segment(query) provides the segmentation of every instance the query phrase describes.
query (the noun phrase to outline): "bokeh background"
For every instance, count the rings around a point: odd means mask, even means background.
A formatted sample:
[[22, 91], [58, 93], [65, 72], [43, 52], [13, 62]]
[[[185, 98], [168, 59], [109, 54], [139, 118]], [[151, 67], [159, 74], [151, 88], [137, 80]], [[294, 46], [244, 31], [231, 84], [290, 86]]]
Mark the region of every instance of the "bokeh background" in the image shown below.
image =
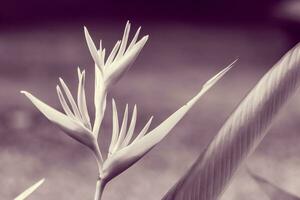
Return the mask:
[[[1, 2], [0, 11], [0, 189], [1, 199], [12, 199], [23, 190], [44, 176], [47, 181], [29, 198], [33, 200], [67, 199], [80, 200], [93, 198], [96, 178], [96, 169], [94, 160], [89, 151], [75, 141], [69, 138], [45, 119], [19, 91], [25, 89], [55, 107], [60, 108], [55, 89], [59, 77], [63, 77], [75, 93], [77, 81], [76, 67], [79, 66], [87, 70], [87, 90], [90, 115], [93, 116], [93, 63], [84, 39], [83, 26], [86, 25], [95, 41], [103, 39], [105, 47], [110, 50], [117, 39], [121, 39], [126, 20], [131, 20], [134, 30], [142, 25], [142, 35], [149, 34], [150, 39], [132, 68], [112, 90], [109, 95], [108, 100], [114, 97], [120, 111], [128, 102], [132, 110], [134, 104], [138, 104], [138, 130], [144, 125], [150, 116], [154, 114], [153, 128], [193, 96], [205, 81], [235, 59], [239, 58], [238, 64], [215, 87], [208, 92], [194, 108], [174, 129], [171, 134], [134, 166], [112, 181], [105, 192], [104, 199], [117, 200], [153, 200], [160, 199], [189, 167], [217, 132], [226, 119], [248, 92], [270, 67], [289, 49], [300, 40], [300, 0], [277, 1], [273, 0], [249, 1], [228, 0], [142, 1], [133, 0], [123, 1], [78, 1], [64, 0], [40, 1], [36, 0], [26, 1], [9, 0]], [[263, 141], [257, 150], [240, 169], [221, 200], [268, 200], [265, 195], [247, 173], [246, 166], [256, 173], [294, 194], [300, 196], [300, 137], [299, 133], [300, 121], [300, 94], [291, 99], [271, 128], [270, 133]], [[110, 140], [111, 132], [111, 104], [109, 103], [99, 142], [105, 150]]]

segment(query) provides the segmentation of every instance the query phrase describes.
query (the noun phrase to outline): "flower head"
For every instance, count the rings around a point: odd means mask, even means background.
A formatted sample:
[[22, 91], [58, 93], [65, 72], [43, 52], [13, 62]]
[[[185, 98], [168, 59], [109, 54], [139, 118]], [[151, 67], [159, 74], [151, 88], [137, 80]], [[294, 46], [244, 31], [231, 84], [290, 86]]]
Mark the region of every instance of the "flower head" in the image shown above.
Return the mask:
[[121, 128], [118, 119], [118, 115], [116, 103], [112, 99], [113, 122], [112, 137], [107, 157], [104, 161], [97, 141], [101, 124], [106, 107], [106, 99], [108, 90], [112, 84], [116, 83], [127, 70], [136, 58], [148, 39], [148, 36], [144, 36], [141, 40], [137, 41], [140, 29], [138, 29], [130, 44], [127, 45], [131, 23], [127, 22], [122, 40], [117, 42], [107, 59], [105, 59], [105, 49], [102, 49], [102, 42], [100, 42], [100, 49], [96, 48], [86, 28], [85, 29], [85, 34], [89, 50], [95, 63], [95, 92], [94, 96], [95, 114], [94, 124], [91, 123], [86, 103], [85, 89], [85, 71], [81, 71], [78, 67], [78, 78], [77, 103], [64, 81], [60, 78], [60, 84], [56, 88], [58, 96], [64, 112], [63, 113], [49, 106], [29, 93], [22, 91], [41, 112], [52, 122], [60, 127], [67, 134], [92, 150], [97, 160], [99, 171], [99, 177], [106, 182], [117, 176], [136, 162], [162, 140], [185, 115], [198, 100], [207, 91], [233, 66], [234, 62], [216, 75], [206, 82], [196, 96], [191, 99], [190, 101], [175, 112], [158, 126], [152, 130], [148, 131], [152, 120], [152, 116], [134, 140], [133, 138], [137, 117], [137, 106], [135, 105], [132, 112], [132, 116], [128, 128], [128, 105], [126, 105], [121, 126]]
[[49, 106], [28, 92], [22, 90], [21, 93], [25, 94], [31, 101], [50, 121], [57, 125], [67, 134], [93, 151], [97, 161], [100, 171], [103, 158], [97, 141], [101, 124], [106, 107], [106, 102], [107, 92], [110, 86], [117, 81], [132, 64], [147, 41], [148, 36], [144, 36], [141, 40], [137, 41], [139, 33], [141, 28], [138, 29], [130, 44], [127, 45], [131, 23], [127, 22], [124, 32], [122, 40], [117, 42], [108, 58], [105, 61], [105, 49], [102, 49], [102, 42], [100, 42], [100, 49], [96, 48], [86, 28], [84, 28], [86, 38], [89, 50], [95, 63], [95, 92], [94, 96], [95, 114], [94, 125], [91, 124], [86, 102], [85, 89], [85, 70], [81, 71], [78, 67], [78, 78], [77, 103], [74, 99], [68, 87], [62, 78], [59, 78], [61, 86], [57, 85], [56, 89], [57, 91], [58, 97], [64, 111], [63, 113]]
[[104, 161], [102, 171], [101, 178], [109, 180], [118, 175], [128, 168], [140, 159], [164, 138], [166, 137], [175, 126], [186, 114], [193, 106], [219, 79], [224, 76], [226, 72], [230, 70], [233, 65], [236, 61], [234, 62], [214, 76], [203, 85], [201, 89], [196, 96], [195, 96], [187, 103], [175, 112], [159, 125], [155, 128], [148, 132], [148, 130], [152, 121], [153, 117], [151, 117], [144, 127], [139, 133], [136, 138], [132, 140], [136, 122], [137, 118], [137, 106], [135, 105], [133, 109], [132, 116], [129, 127], [127, 130], [128, 118], [128, 105], [126, 105], [123, 117], [121, 128], [119, 128], [118, 115], [117, 108], [114, 99], [112, 100], [113, 122], [112, 139], [109, 147], [108, 158]]
[[[25, 94], [38, 109], [52, 122], [60, 127], [66, 133], [71, 137], [88, 147], [93, 151], [99, 163], [102, 162], [102, 155], [98, 146], [97, 137], [93, 133], [88, 112], [86, 103], [85, 90], [85, 71], [81, 71], [78, 67], [78, 81], [77, 100], [77, 104], [75, 101], [68, 87], [62, 78], [59, 79], [61, 85], [60, 87], [58, 84], [56, 88], [59, 100], [61, 104], [64, 111], [63, 113], [49, 106], [29, 93], [25, 91], [21, 91], [21, 93]], [[65, 95], [68, 99], [66, 101]], [[62, 87], [63, 91], [62, 93], [61, 87]], [[69, 103], [71, 106], [70, 108]]]
[[135, 60], [146, 43], [148, 39], [148, 34], [138, 41], [137, 42], [141, 27], [137, 30], [130, 44], [128, 45], [128, 41], [131, 24], [127, 21], [124, 32], [122, 40], [117, 41], [110, 54], [106, 60], [105, 57], [106, 48], [102, 48], [102, 40], [100, 40], [100, 44], [99, 49], [97, 49], [86, 27], [84, 27], [84, 31], [88, 47], [92, 57], [95, 63], [95, 94], [94, 98], [95, 106], [95, 123], [93, 128], [93, 132], [97, 135], [99, 134], [99, 131], [105, 110], [106, 106], [106, 102], [107, 90], [120, 79], [123, 75], [130, 67]]
[[131, 25], [128, 21], [126, 25], [124, 31], [122, 40], [117, 41], [115, 45], [107, 59], [105, 61], [105, 52], [106, 52], [105, 48], [102, 48], [102, 42], [100, 39], [100, 46], [98, 51], [86, 27], [84, 27], [84, 30], [87, 43], [89, 49], [97, 68], [96, 73], [99, 79], [103, 82], [105, 87], [108, 87], [117, 82], [129, 68], [135, 60], [146, 43], [149, 36], [147, 35], [138, 41], [137, 41], [141, 28], [139, 27], [134, 36], [130, 44], [128, 46], [128, 41], [130, 30]]

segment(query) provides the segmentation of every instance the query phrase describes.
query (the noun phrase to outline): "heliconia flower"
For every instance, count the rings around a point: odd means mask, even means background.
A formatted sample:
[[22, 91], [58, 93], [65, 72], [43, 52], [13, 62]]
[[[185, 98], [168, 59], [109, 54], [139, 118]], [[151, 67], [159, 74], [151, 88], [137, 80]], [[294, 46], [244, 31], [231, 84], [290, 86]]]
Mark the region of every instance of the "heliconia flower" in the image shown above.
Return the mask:
[[114, 100], [112, 101], [113, 119], [113, 130], [111, 143], [109, 149], [109, 153], [108, 158], [104, 161], [102, 171], [103, 173], [99, 176], [104, 180], [109, 181], [114, 177], [118, 175], [135, 163], [149, 151], [165, 137], [173, 128], [186, 114], [192, 107], [200, 98], [206, 92], [231, 68], [236, 61], [235, 61], [205, 83], [199, 93], [195, 96], [187, 103], [179, 109], [164, 121], [158, 126], [151, 131], [147, 132], [152, 120], [152, 116], [150, 119], [135, 139], [131, 142], [136, 123], [137, 109], [135, 105], [134, 107], [132, 117], [128, 130], [127, 131], [128, 115], [128, 104], [126, 106], [123, 117], [121, 128], [119, 128], [117, 109]]
[[148, 39], [148, 34], [138, 41], [137, 41], [141, 27], [139, 27], [129, 45], [127, 45], [128, 41], [131, 24], [127, 21], [124, 32], [123, 37], [121, 41], [117, 41], [115, 45], [107, 59], [105, 59], [105, 48], [102, 48], [102, 42], [100, 39], [100, 45], [99, 49], [97, 49], [86, 27], [84, 29], [86, 39], [89, 50], [93, 59], [95, 63], [95, 92], [94, 96], [95, 110], [95, 121], [93, 129], [93, 133], [98, 136], [100, 127], [104, 114], [106, 106], [106, 100], [107, 92], [108, 88], [118, 81], [129, 68], [135, 60], [144, 46]]
[[[57, 125], [67, 134], [84, 145], [90, 148], [94, 153], [96, 157], [99, 165], [102, 161], [102, 156], [97, 142], [97, 138], [95, 134], [93, 134], [89, 116], [86, 103], [85, 90], [85, 71], [81, 72], [78, 67], [78, 79], [77, 104], [75, 101], [69, 89], [61, 77], [59, 80], [61, 84], [61, 88], [58, 84], [56, 88], [60, 102], [65, 113], [63, 113], [49, 106], [45, 103], [38, 99], [28, 92], [22, 90], [21, 93], [25, 94], [36, 107], [52, 122]], [[67, 102], [68, 101], [71, 106], [71, 109]], [[61, 89], [62, 86], [64, 94]], [[65, 99], [65, 95], [67, 98], [67, 100]]]
[[158, 126], [152, 130], [148, 131], [153, 118], [151, 117], [144, 127], [133, 140], [137, 116], [137, 105], [134, 106], [130, 123], [128, 128], [128, 105], [126, 105], [121, 126], [119, 125], [117, 108], [114, 99], [112, 102], [113, 120], [112, 137], [106, 160], [103, 159], [97, 140], [99, 135], [99, 131], [106, 107], [106, 99], [108, 90], [112, 84], [116, 83], [129, 68], [147, 41], [148, 36], [144, 36], [141, 40], [137, 41], [140, 29], [138, 29], [130, 44], [127, 45], [131, 23], [127, 22], [122, 40], [117, 42], [107, 59], [105, 59], [105, 49], [102, 49], [102, 45], [101, 40], [99, 51], [95, 46], [86, 28], [85, 29], [85, 34], [89, 50], [95, 63], [95, 89], [94, 97], [95, 113], [94, 124], [91, 123], [86, 103], [85, 88], [85, 71], [81, 71], [78, 67], [78, 77], [77, 102], [74, 99], [69, 89], [62, 78], [59, 79], [61, 85], [56, 87], [58, 97], [64, 111], [63, 113], [51, 107], [28, 92], [22, 91], [37, 108], [53, 123], [61, 128], [65, 133], [90, 149], [94, 154], [97, 160], [99, 176], [97, 180], [95, 199], [99, 200], [101, 196], [106, 183], [121, 173], [135, 163], [163, 139], [185, 115], [200, 98], [205, 93], [233, 66], [234, 62], [214, 76], [204, 84], [198, 94], [187, 103], [175, 112]]
[[141, 40], [137, 41], [141, 27], [139, 27], [137, 31], [130, 44], [128, 45], [128, 41], [131, 24], [127, 21], [124, 32], [122, 40], [117, 42], [105, 62], [105, 49], [102, 49], [102, 43], [100, 40], [100, 47], [98, 51], [86, 27], [84, 27], [84, 30], [87, 43], [88, 46], [93, 59], [99, 70], [99, 72], [102, 76], [104, 82], [107, 87], [116, 82], [128, 69], [135, 60], [144, 46], [148, 39], [148, 35], [144, 36]]
[[13, 199], [16, 200], [24, 200], [32, 194], [36, 189], [42, 185], [45, 180], [46, 179], [42, 179], [36, 183], [29, 188], [27, 189], [15, 198]]

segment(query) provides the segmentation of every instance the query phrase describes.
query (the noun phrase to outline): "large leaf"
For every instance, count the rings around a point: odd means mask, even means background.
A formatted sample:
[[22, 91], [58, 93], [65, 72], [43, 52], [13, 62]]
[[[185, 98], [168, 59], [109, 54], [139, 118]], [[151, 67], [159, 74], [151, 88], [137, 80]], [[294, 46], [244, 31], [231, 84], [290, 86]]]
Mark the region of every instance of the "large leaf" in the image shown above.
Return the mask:
[[237, 169], [250, 153], [254, 151], [257, 146], [266, 134], [269, 127], [275, 116], [286, 101], [299, 85], [300, 75], [300, 48], [298, 44], [297, 46], [288, 52], [258, 83], [246, 97], [228, 119], [215, 137], [209, 145], [203, 155], [199, 157], [190, 169], [179, 181], [163, 198], [163, 200], [215, 200], [219, 198], [231, 179]]

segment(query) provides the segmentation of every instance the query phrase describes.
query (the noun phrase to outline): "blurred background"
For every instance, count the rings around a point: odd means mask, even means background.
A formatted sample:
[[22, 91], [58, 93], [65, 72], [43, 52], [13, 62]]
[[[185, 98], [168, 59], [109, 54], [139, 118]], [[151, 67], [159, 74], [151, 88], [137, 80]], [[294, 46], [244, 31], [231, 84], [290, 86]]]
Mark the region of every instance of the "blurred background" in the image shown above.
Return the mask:
[[[133, 24], [131, 35], [142, 25], [141, 35], [149, 34], [150, 38], [137, 60], [125, 77], [113, 88], [108, 97], [108, 103], [114, 96], [121, 111], [128, 102], [131, 110], [134, 104], [138, 104], [138, 130], [144, 125], [150, 116], [154, 114], [153, 128], [192, 97], [206, 80], [237, 58], [239, 63], [215, 87], [208, 92], [194, 108], [174, 129], [171, 134], [140, 161], [109, 184], [102, 199], [147, 200], [160, 199], [189, 167], [213, 137], [236, 106], [263, 75], [284, 53], [300, 40], [300, 0], [272, 0], [250, 1], [226, 0], [207, 0], [139, 1], [135, 0], [121, 1], [115, 0], [103, 2], [64, 0], [40, 1], [36, 0], [26, 1], [9, 0], [1, 2], [0, 13], [0, 189], [1, 199], [11, 199], [42, 177], [46, 177], [46, 183], [29, 199], [71, 199], [76, 200], [93, 198], [96, 178], [95, 162], [90, 152], [75, 141], [69, 138], [45, 119], [19, 91], [27, 90], [59, 110], [60, 108], [55, 89], [59, 77], [63, 77], [75, 95], [77, 80], [77, 66], [87, 70], [87, 95], [90, 115], [93, 116], [93, 62], [86, 45], [83, 32], [83, 25], [87, 26], [93, 38], [97, 42], [102, 38], [104, 47], [110, 51], [116, 41], [121, 39], [126, 21], [130, 20]], [[248, 159], [247, 166], [256, 173], [288, 191], [300, 197], [300, 137], [299, 133], [300, 119], [300, 95], [296, 95], [288, 103], [255, 153]], [[244, 164], [220, 200], [264, 200], [268, 199], [247, 173]], [[110, 140], [111, 132], [111, 106], [109, 102], [99, 142], [104, 152]]]

